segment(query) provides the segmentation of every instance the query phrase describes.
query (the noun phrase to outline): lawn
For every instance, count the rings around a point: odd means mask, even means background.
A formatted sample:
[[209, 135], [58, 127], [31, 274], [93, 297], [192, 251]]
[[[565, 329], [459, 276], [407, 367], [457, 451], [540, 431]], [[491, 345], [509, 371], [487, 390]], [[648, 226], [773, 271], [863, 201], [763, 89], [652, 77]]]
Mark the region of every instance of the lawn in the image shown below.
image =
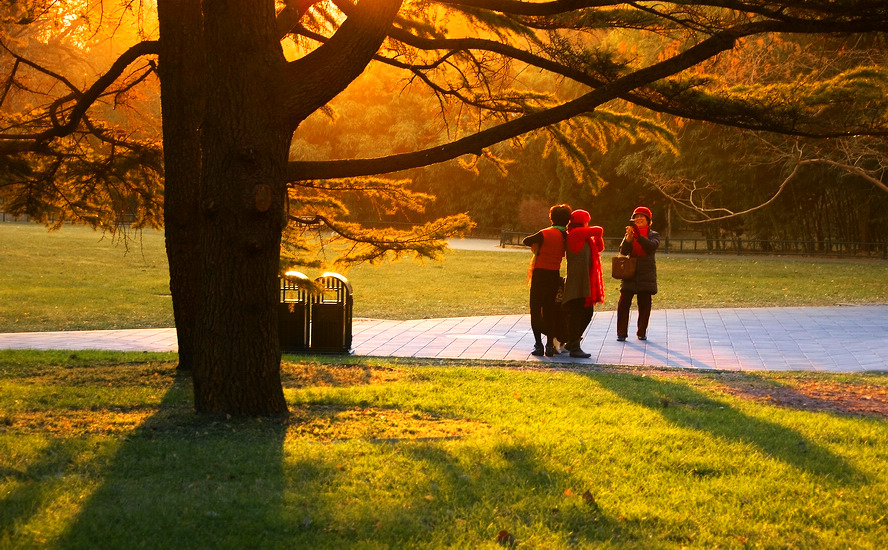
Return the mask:
[[[539, 364], [340, 357], [287, 356], [281, 374], [291, 415], [275, 419], [213, 417], [194, 414], [190, 377], [176, 371], [176, 354], [0, 350], [0, 549], [479, 548], [625, 549], [842, 548], [880, 549], [888, 546], [888, 374], [748, 373], [587, 366], [552, 369]], [[0, 224], [4, 269], [0, 276], [0, 330], [44, 330], [172, 325], [162, 235], [151, 231], [124, 248], [78, 227], [50, 234], [33, 225]], [[886, 262], [843, 262], [795, 258], [663, 257], [659, 259], [661, 290], [654, 307], [780, 306], [886, 302]], [[526, 300], [526, 254], [457, 250], [442, 263], [406, 261], [374, 268], [363, 266], [346, 272], [355, 289], [355, 316], [399, 318], [521, 312]], [[612, 283], [608, 303], [612, 308], [617, 294]]]
[[[133, 235], [124, 243], [82, 227], [66, 227], [51, 234], [37, 224], [0, 224], [0, 250], [4, 250], [0, 282], [0, 332], [165, 327], [174, 326], [162, 232], [148, 231]], [[655, 298], [655, 308], [834, 305], [838, 303], [888, 303], [888, 262], [779, 257], [755, 257], [663, 255], [657, 258], [660, 292]], [[363, 265], [340, 271], [353, 283], [355, 317], [407, 319], [526, 313], [528, 294], [526, 273], [530, 253], [453, 250], [441, 262], [405, 260], [375, 266]], [[607, 278], [607, 301], [599, 310], [614, 310], [619, 293], [617, 280]], [[320, 275], [321, 271], [304, 270], [311, 279]]]
[[0, 495], [0, 547], [5, 548], [532, 548], [884, 548], [888, 542], [888, 427], [883, 416], [836, 409], [827, 413], [777, 405], [763, 395], [782, 391], [800, 394], [828, 386], [884, 398], [888, 389], [887, 375], [826, 376], [813, 374], [682, 373], [666, 370], [539, 369], [520, 364], [396, 361], [352, 357], [302, 360], [283, 364], [285, 393], [293, 413], [286, 419], [205, 418], [192, 414], [189, 379], [175, 372], [173, 355], [0, 351]]

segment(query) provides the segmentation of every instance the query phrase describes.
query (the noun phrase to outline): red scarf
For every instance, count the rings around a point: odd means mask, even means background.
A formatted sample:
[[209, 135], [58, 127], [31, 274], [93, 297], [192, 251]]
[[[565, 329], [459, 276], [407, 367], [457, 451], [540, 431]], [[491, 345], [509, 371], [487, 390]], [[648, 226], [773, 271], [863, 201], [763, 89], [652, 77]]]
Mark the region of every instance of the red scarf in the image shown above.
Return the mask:
[[584, 307], [592, 307], [596, 304], [605, 303], [605, 290], [602, 266], [600, 256], [600, 252], [604, 249], [603, 230], [599, 225], [592, 227], [577, 227], [570, 230], [568, 234], [568, 246], [572, 252], [578, 253], [584, 245], [588, 244], [591, 250], [591, 263], [589, 271], [589, 276], [591, 295], [585, 299]]
[[590, 244], [592, 251], [592, 263], [590, 271], [590, 283], [591, 295], [585, 299], [585, 307], [592, 307], [596, 304], [603, 304], [605, 300], [605, 288], [603, 280], [603, 273], [600, 256], [600, 250], [603, 250], [603, 240], [601, 240], [601, 249], [597, 248], [591, 241]]
[[[647, 256], [646, 252], [641, 245], [637, 237], [636, 239], [633, 240], [633, 245], [632, 256], [641, 257]], [[641, 235], [647, 238], [649, 234], [649, 227], [641, 228], [637, 226], [635, 228], [636, 233]]]

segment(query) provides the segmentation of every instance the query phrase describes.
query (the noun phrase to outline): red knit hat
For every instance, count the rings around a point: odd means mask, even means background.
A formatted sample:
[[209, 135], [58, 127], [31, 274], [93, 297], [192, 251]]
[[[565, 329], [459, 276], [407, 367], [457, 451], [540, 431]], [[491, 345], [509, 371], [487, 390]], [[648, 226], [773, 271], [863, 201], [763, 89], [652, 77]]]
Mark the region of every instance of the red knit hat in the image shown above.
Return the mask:
[[649, 224], [652, 220], [652, 211], [648, 208], [643, 206], [639, 206], [634, 210], [630, 221], [638, 214], [644, 215], [647, 219]]
[[581, 227], [587, 224], [592, 218], [589, 213], [584, 210], [575, 210], [570, 213], [570, 225], [574, 227]]

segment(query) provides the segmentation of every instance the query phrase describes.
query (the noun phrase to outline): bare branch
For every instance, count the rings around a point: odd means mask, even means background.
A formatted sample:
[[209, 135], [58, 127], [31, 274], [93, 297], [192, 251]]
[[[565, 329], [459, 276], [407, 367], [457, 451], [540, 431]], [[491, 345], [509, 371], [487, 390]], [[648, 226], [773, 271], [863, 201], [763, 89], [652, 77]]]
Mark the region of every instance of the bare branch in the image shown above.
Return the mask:
[[156, 55], [158, 50], [158, 43], [154, 41], [143, 41], [124, 52], [104, 74], [92, 84], [87, 91], [82, 93], [71, 83], [62, 76], [38, 66], [16, 55], [16, 58], [64, 83], [74, 91], [70, 94], [59, 99], [53, 104], [53, 114], [64, 103], [72, 99], [77, 100], [70, 112], [66, 122], [62, 122], [53, 118], [53, 127], [42, 132], [30, 134], [0, 134], [0, 140], [31, 140], [38, 142], [71, 134], [75, 131], [82, 118], [95, 101], [105, 93], [107, 89], [123, 72], [132, 62], [145, 55]]
[[[706, 208], [695, 202], [692, 191], [686, 200], [666, 191], [666, 184], [650, 181], [664, 196], [678, 206], [682, 206], [701, 216], [703, 219], [692, 219], [682, 215], [681, 210], [675, 210], [681, 220], [691, 224], [700, 224], [740, 217], [764, 208], [775, 201], [782, 193], [790, 182], [795, 178], [801, 166], [810, 161], [802, 161], [797, 164], [770, 198], [764, 202], [742, 211], [734, 212], [724, 207]], [[712, 215], [713, 212], [727, 212], [727, 214], [719, 215]]]

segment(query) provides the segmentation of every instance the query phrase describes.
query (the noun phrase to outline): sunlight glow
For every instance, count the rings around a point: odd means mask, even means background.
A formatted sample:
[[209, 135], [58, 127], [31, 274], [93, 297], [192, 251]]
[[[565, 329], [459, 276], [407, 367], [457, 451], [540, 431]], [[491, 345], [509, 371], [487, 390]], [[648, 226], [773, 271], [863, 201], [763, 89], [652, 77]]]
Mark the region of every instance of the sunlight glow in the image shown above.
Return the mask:
[[97, 45], [110, 40], [120, 43], [156, 38], [158, 33], [155, 0], [126, 0], [119, 3], [110, 3], [99, 0], [61, 0], [52, 4], [45, 12], [37, 14], [37, 26], [36, 39], [47, 45], [66, 43], [74, 47], [89, 51]]

